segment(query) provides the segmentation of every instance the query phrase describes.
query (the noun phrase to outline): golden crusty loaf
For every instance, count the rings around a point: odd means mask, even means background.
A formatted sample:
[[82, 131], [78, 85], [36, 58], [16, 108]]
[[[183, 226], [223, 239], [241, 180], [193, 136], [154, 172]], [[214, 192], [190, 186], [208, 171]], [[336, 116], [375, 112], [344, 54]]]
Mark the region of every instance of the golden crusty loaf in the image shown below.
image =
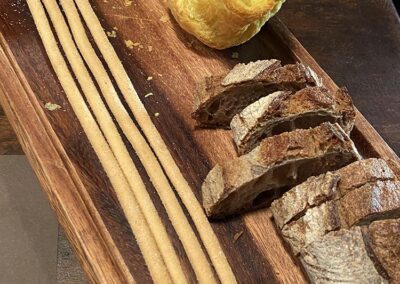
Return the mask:
[[187, 32], [197, 37], [200, 41], [209, 46], [218, 49], [223, 49], [240, 44], [248, 40], [256, 34], [265, 23], [267, 21], [278, 12], [285, 0], [182, 0], [168, 0], [168, 5], [178, 24]]
[[340, 283], [379, 284], [387, 282], [379, 273], [373, 263], [364, 244], [363, 236], [360, 227], [355, 227], [349, 230], [345, 229], [331, 232], [313, 242], [302, 251], [300, 259], [312, 283]]
[[353, 143], [347, 135], [338, 124], [324, 123], [317, 127], [306, 130], [300, 129], [264, 139], [254, 150], [247, 154], [232, 160], [225, 164], [215, 166], [208, 174], [202, 186], [203, 205], [208, 216], [221, 217], [239, 212], [250, 208], [265, 205], [272, 200], [267, 199], [277, 191], [283, 191], [286, 187], [295, 185], [304, 181], [310, 176], [320, 174], [329, 170], [335, 170], [359, 159], [360, 157]]
[[195, 110], [191, 115], [201, 126], [212, 127], [221, 127], [228, 128], [233, 116], [240, 112], [247, 106], [262, 97], [277, 91], [294, 91], [299, 90], [307, 86], [313, 86], [321, 84], [320, 80], [311, 69], [299, 63], [282, 66], [279, 60], [271, 59], [273, 60], [261, 60], [244, 64], [237, 64], [231, 71], [224, 75], [207, 77], [198, 84], [194, 99]]
[[357, 161], [334, 172], [328, 172], [319, 176], [313, 176], [303, 183], [293, 188], [287, 192], [280, 198], [276, 200], [271, 204], [271, 209], [276, 223], [280, 229], [286, 224], [298, 216], [302, 215], [308, 208], [317, 206], [327, 201], [339, 199], [351, 191], [368, 183], [372, 183], [381, 180], [395, 180], [396, 176], [385, 160], [373, 158], [364, 160]]
[[325, 87], [308, 87], [296, 92], [276, 92], [260, 99], [245, 108], [238, 114], [234, 116], [230, 124], [233, 134], [234, 140], [240, 155], [247, 153], [259, 143], [261, 137], [267, 137], [296, 129], [303, 129], [317, 126], [323, 122], [337, 122], [348, 134], [352, 130], [355, 119], [355, 111], [350, 97], [347, 93], [346, 89], [339, 89], [336, 94], [331, 94]]

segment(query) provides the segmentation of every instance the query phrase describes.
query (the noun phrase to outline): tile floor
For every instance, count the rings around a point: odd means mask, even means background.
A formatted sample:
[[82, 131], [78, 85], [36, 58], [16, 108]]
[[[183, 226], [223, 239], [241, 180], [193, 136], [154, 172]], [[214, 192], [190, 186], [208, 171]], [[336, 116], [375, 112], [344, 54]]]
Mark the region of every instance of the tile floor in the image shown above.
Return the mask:
[[85, 283], [82, 271], [71, 250], [68, 243], [58, 225], [57, 221], [39, 184], [24, 155], [10, 155], [4, 156], [0, 155], [0, 284], [38, 283], [42, 284], [53, 283]]

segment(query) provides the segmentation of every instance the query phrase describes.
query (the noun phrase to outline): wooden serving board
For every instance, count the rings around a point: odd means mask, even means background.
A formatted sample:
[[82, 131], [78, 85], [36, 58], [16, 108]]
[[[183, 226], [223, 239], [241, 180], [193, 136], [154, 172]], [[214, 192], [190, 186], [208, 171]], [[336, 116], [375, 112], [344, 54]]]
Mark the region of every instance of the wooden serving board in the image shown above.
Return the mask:
[[[0, 1], [0, 101], [54, 209], [88, 276], [91, 281], [107, 283], [126, 282], [132, 278], [141, 283], [152, 281], [114, 192], [75, 116], [51, 67], [25, 2], [20, 0]], [[112, 31], [113, 27], [117, 27], [117, 37], [110, 39], [150, 114], [160, 113], [153, 120], [193, 190], [199, 199], [201, 183], [208, 172], [215, 164], [233, 158], [236, 154], [229, 131], [196, 129], [190, 114], [192, 109], [193, 93], [196, 82], [205, 76], [225, 72], [237, 63], [263, 59], [276, 58], [285, 63], [302, 62], [312, 67], [329, 89], [337, 89], [336, 85], [313, 59], [279, 19], [275, 18], [268, 23], [256, 37], [242, 46], [223, 51], [209, 49], [181, 30], [172, 19], [163, 2], [158, 0], [134, 1], [131, 6], [125, 7], [123, 0], [91, 1], [106, 31]], [[211, 224], [240, 283], [301, 283], [307, 282], [298, 263], [286, 250], [274, 227], [269, 210], [266, 209]], [[361, 114], [357, 113], [356, 126], [351, 136], [363, 157], [381, 157], [399, 162], [399, 159]], [[172, 227], [149, 179], [134, 152], [127, 143], [128, 148], [143, 178], [181, 258], [188, 276], [194, 283], [195, 277], [181, 244]], [[43, 107], [46, 102], [56, 103], [62, 106], [62, 110], [50, 112]], [[130, 39], [141, 44], [143, 48], [128, 49], [123, 42]], [[232, 52], [238, 52], [239, 59], [232, 58]], [[156, 94], [145, 99], [144, 95], [151, 92]], [[154, 78], [150, 81], [146, 80], [150, 76]]]

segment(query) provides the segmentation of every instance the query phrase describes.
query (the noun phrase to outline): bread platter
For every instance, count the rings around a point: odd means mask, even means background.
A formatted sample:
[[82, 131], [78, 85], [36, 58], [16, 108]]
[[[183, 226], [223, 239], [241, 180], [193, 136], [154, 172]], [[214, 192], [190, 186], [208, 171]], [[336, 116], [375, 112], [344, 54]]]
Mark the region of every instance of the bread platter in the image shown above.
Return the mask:
[[[351, 183], [350, 176], [370, 167], [382, 169], [382, 177], [366, 178], [353, 187], [364, 192], [381, 191], [370, 184], [379, 180], [383, 192], [396, 192], [400, 190], [396, 184], [400, 160], [357, 109], [344, 110], [339, 106], [328, 110], [321, 120], [339, 124], [309, 125], [303, 119], [296, 122], [309, 126], [288, 132], [275, 130], [265, 136], [266, 123], [252, 133], [256, 146], [239, 138], [242, 119], [228, 125], [232, 117], [263, 96], [257, 95], [236, 111], [227, 115], [223, 127], [201, 127], [202, 115], [192, 114], [194, 103], [199, 109], [199, 87], [206, 77], [227, 78], [237, 64], [256, 62], [279, 63], [276, 68], [301, 65], [306, 75], [315, 80], [306, 86], [313, 89], [313, 103], [319, 98], [348, 92], [339, 88], [277, 17], [270, 19], [255, 37], [243, 44], [226, 50], [218, 50], [207, 47], [179, 26], [163, 1], [154, 0], [142, 1], [32, 0], [26, 1], [9, 0], [0, 2], [0, 101], [38, 178], [90, 281], [97, 283], [197, 282], [206, 283], [296, 283], [319, 282], [322, 276], [310, 268], [310, 261], [297, 255], [304, 251], [318, 257], [318, 246], [326, 248], [337, 246], [338, 238], [349, 238], [359, 247], [360, 235], [378, 238], [377, 232], [398, 228], [398, 223], [386, 224], [399, 217], [394, 195], [386, 204], [382, 198], [381, 211], [354, 216], [343, 211], [336, 213], [347, 221], [329, 228], [315, 239], [299, 240], [301, 245], [286, 240], [300, 222], [306, 222], [307, 216], [328, 203], [346, 209], [347, 190], [339, 181]], [[292, 182], [287, 182], [289, 169], [284, 170], [275, 200], [290, 188], [294, 188], [272, 205], [274, 218], [270, 208], [271, 200], [259, 207], [253, 202], [265, 190], [265, 168], [258, 181], [262, 181], [262, 192], [258, 191], [250, 198], [251, 207], [238, 193], [240, 206], [232, 208], [225, 201], [228, 195], [212, 196], [219, 189], [210, 185], [210, 200], [204, 211], [200, 205], [207, 195], [203, 181], [211, 185], [216, 179], [208, 177], [212, 168], [239, 160], [236, 142], [243, 157], [261, 147], [262, 163], [272, 160], [282, 142], [270, 149], [273, 137], [285, 137], [289, 141], [298, 141], [294, 148], [313, 144], [312, 140], [302, 141], [295, 137], [312, 137], [319, 141], [325, 139], [327, 132], [338, 139], [332, 142], [332, 153], [325, 149], [331, 147], [321, 142], [317, 148], [331, 155], [315, 167], [315, 162], [304, 167]], [[379, 283], [399, 277], [391, 268], [395, 265], [375, 248], [372, 240], [371, 248], [362, 248], [362, 269], [368, 269], [369, 283]], [[339, 193], [311, 201], [298, 210], [290, 196], [291, 192], [313, 188], [308, 183], [316, 182], [321, 189], [328, 183]], [[280, 117], [293, 117], [289, 98], [311, 98], [303, 86], [295, 89], [282, 88], [282, 79], [270, 93], [279, 91], [287, 111], [280, 110]], [[294, 208], [293, 217], [281, 216], [286, 201]], [[302, 152], [305, 160], [321, 154], [310, 148], [308, 156]], [[85, 99], [76, 94], [87, 93], [95, 94], [101, 92], [105, 97], [89, 96]], [[361, 159], [365, 160], [349, 165], [351, 174], [337, 169]], [[312, 175], [324, 174], [329, 173], [295, 187]], [[244, 175], [245, 169], [234, 165], [233, 169]], [[348, 275], [365, 272], [360, 270], [348, 271]], [[391, 247], [392, 252], [399, 253], [399, 247]], [[133, 187], [134, 194], [123, 189]], [[232, 132], [239, 133], [234, 141]], [[223, 106], [218, 102], [213, 109]], [[76, 109], [85, 109], [77, 115]], [[384, 160], [366, 160], [379, 157]]]

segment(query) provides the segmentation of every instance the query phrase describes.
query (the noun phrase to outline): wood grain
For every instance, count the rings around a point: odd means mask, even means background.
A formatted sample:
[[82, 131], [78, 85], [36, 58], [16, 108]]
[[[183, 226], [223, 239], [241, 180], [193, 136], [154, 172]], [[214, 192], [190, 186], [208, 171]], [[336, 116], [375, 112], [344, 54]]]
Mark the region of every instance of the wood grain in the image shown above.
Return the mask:
[[[0, 29], [1, 35], [0, 68], [0, 99], [5, 111], [47, 194], [90, 280], [94, 282], [123, 281], [129, 271], [138, 282], [149, 282], [150, 278], [132, 234], [119, 206], [113, 190], [71, 109], [49, 63], [27, 7], [18, 0], [9, 0], [0, 2]], [[236, 156], [229, 131], [196, 130], [190, 116], [194, 88], [197, 81], [207, 75], [225, 72], [236, 63], [265, 58], [277, 58], [287, 63], [299, 60], [312, 66], [332, 89], [337, 86], [332, 81], [282, 23], [277, 20], [271, 21], [256, 38], [241, 46], [224, 51], [211, 50], [180, 30], [172, 19], [166, 22], [159, 19], [168, 14], [163, 2], [156, 0], [135, 2], [126, 8], [121, 0], [93, 1], [96, 12], [100, 18], [106, 31], [118, 28], [116, 38], [110, 38], [127, 71], [150, 113], [160, 113], [153, 120], [166, 142], [176, 161], [198, 197], [202, 180], [213, 165]], [[304, 283], [305, 279], [298, 264], [287, 252], [275, 230], [268, 209], [255, 212], [212, 224], [239, 281], [249, 283]], [[363, 155], [399, 159], [362, 116], [358, 115], [353, 138]], [[183, 249], [148, 178], [134, 152], [129, 150], [144, 180], [189, 275], [195, 279]], [[44, 102], [53, 102], [62, 106], [62, 110], [51, 112], [43, 110]], [[143, 48], [128, 49], [123, 42], [129, 39], [142, 44]], [[239, 52], [239, 59], [231, 59], [232, 52]], [[235, 242], [235, 236], [239, 233], [243, 234]], [[145, 98], [150, 91], [156, 95]], [[147, 76], [152, 76], [154, 80], [148, 81]]]

